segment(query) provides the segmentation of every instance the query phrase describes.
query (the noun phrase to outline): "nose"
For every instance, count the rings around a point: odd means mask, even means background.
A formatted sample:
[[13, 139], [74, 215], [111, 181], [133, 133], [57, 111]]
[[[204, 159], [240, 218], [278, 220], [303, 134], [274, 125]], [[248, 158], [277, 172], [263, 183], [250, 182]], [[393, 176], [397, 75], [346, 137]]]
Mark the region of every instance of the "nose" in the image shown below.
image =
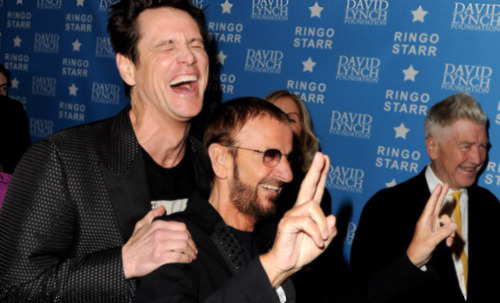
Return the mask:
[[471, 149], [469, 153], [469, 160], [473, 163], [477, 165], [483, 163], [486, 156], [486, 149], [481, 146], [477, 146], [477, 147]]
[[288, 159], [284, 156], [283, 156], [280, 161], [278, 165], [275, 167], [276, 177], [281, 181], [287, 183], [291, 182], [293, 178], [293, 174]]
[[195, 62], [196, 64], [196, 57], [193, 51], [189, 46], [184, 46], [180, 51], [180, 53], [178, 57], [178, 62], [182, 64], [193, 65]]

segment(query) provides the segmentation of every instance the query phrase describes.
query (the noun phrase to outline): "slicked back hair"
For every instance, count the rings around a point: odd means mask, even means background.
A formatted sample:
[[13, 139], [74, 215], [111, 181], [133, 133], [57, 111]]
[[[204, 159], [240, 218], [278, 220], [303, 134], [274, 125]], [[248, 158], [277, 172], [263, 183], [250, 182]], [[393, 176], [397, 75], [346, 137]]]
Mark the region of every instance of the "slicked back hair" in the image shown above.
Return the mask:
[[480, 124], [487, 125], [488, 119], [478, 102], [471, 96], [466, 93], [460, 92], [452, 95], [437, 103], [431, 107], [426, 117], [424, 124], [424, 133], [426, 138], [431, 135], [435, 134], [442, 128], [450, 125], [460, 119], [467, 119], [475, 123]]
[[[138, 17], [144, 10], [159, 8], [172, 8], [184, 11], [190, 15], [197, 24], [205, 46], [209, 43], [209, 38], [206, 26], [206, 19], [203, 11], [192, 4], [190, 0], [121, 0], [110, 6], [107, 29], [110, 37], [110, 41], [114, 51], [128, 57], [133, 63], [137, 64], [139, 56], [137, 49], [138, 42], [141, 38], [137, 24]], [[130, 98], [130, 87], [125, 83], [125, 94]]]

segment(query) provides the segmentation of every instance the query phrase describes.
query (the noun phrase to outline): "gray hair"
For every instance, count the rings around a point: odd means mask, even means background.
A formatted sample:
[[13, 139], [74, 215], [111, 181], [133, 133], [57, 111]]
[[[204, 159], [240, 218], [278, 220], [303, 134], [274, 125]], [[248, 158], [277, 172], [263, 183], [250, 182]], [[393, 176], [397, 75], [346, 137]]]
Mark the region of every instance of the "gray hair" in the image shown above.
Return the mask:
[[478, 124], [486, 125], [488, 120], [486, 115], [476, 100], [468, 93], [460, 92], [452, 95], [437, 103], [431, 107], [425, 119], [424, 126], [424, 133], [426, 138], [433, 134], [441, 128], [450, 125], [460, 119], [467, 119]]

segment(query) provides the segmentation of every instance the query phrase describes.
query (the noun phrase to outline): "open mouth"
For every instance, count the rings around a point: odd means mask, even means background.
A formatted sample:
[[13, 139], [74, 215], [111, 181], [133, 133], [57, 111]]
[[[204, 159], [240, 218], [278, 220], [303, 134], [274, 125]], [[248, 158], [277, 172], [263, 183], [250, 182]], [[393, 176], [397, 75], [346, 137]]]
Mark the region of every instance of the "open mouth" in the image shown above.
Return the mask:
[[263, 187], [266, 189], [277, 192], [279, 191], [281, 187], [279, 186], [268, 184], [262, 184], [262, 188]]
[[284, 182], [278, 181], [277, 180], [273, 182], [271, 181], [272, 182], [264, 180], [258, 184], [263, 187], [265, 189], [274, 193], [279, 194], [279, 193], [285, 184]]
[[468, 173], [475, 173], [477, 170], [477, 168], [475, 167], [461, 167], [462, 170]]
[[176, 78], [169, 83], [170, 87], [175, 91], [180, 92], [189, 92], [193, 91], [196, 87], [196, 81], [198, 80], [196, 75], [184, 75]]

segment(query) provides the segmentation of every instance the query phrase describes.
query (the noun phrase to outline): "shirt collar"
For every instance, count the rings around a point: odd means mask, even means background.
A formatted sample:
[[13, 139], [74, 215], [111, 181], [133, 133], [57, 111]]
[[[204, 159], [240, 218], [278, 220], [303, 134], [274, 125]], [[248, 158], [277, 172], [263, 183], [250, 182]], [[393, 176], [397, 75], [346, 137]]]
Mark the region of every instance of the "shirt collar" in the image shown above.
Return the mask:
[[[431, 167], [430, 163], [429, 163], [426, 168], [425, 175], [429, 190], [431, 193], [438, 184], [443, 185], [443, 182], [436, 176]], [[462, 188], [458, 190], [454, 190], [450, 189], [447, 194], [448, 195], [449, 195], [454, 192], [461, 191], [462, 191], [462, 195], [468, 196], [467, 195], [467, 190], [466, 188]]]

